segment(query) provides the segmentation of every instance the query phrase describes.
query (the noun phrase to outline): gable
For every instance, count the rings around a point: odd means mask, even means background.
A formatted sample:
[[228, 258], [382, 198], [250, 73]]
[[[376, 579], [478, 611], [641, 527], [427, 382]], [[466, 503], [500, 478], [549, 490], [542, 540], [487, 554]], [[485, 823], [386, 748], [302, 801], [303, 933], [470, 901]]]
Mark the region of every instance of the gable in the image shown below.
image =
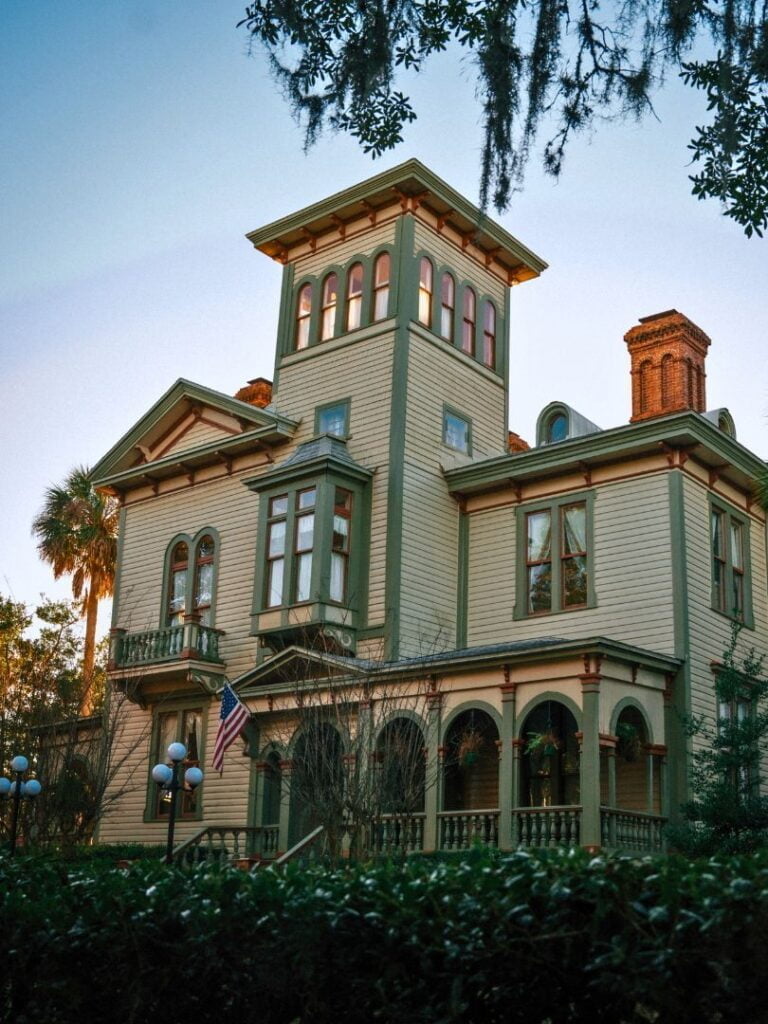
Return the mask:
[[209, 406], [197, 406], [191, 409], [182, 410], [177, 420], [165, 434], [161, 436], [153, 447], [145, 446], [149, 451], [149, 461], [189, 451], [206, 444], [219, 440], [223, 441], [243, 433], [243, 424], [233, 417], [222, 413]]
[[283, 687], [310, 681], [321, 683], [369, 674], [377, 667], [376, 663], [350, 657], [338, 656], [294, 646], [286, 649], [262, 664], [251, 669], [232, 681], [231, 685], [242, 694], [256, 688], [260, 690], [270, 687]]

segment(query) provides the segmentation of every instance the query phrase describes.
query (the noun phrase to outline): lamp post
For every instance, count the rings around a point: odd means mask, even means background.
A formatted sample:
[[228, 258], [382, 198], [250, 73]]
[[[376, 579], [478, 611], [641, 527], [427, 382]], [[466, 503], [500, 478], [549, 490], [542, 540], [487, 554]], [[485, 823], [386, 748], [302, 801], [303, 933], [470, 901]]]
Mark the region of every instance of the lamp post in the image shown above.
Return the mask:
[[173, 841], [178, 793], [185, 784], [192, 790], [196, 789], [203, 781], [203, 772], [197, 767], [190, 767], [185, 771], [183, 783], [178, 778], [179, 766], [184, 760], [187, 754], [187, 748], [181, 742], [175, 742], [170, 744], [167, 750], [167, 756], [171, 764], [162, 763], [156, 764], [152, 770], [152, 778], [160, 789], [170, 793], [168, 832], [165, 861], [167, 865], [173, 862]]
[[22, 798], [33, 799], [39, 795], [42, 788], [40, 782], [36, 779], [31, 779], [26, 782], [23, 781], [23, 775], [27, 772], [29, 765], [28, 759], [21, 755], [16, 755], [11, 762], [11, 771], [16, 777], [14, 781], [4, 777], [0, 777], [0, 798], [12, 798], [12, 811], [10, 837], [10, 856], [15, 856], [18, 827], [20, 804]]

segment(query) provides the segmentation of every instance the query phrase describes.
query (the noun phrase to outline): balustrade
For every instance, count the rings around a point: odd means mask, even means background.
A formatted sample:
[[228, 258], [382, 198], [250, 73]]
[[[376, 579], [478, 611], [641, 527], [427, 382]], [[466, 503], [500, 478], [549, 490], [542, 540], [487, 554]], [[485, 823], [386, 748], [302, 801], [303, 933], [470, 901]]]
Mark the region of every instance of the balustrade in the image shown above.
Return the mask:
[[581, 813], [581, 807], [569, 806], [550, 806], [544, 807], [514, 808], [512, 814], [513, 831], [512, 840], [513, 848], [552, 848], [560, 846], [572, 847], [579, 846]]
[[250, 858], [265, 859], [273, 859], [277, 852], [279, 826], [275, 825], [254, 827], [242, 826], [219, 825], [205, 827], [189, 839], [180, 844], [174, 851], [175, 862], [181, 864], [196, 863], [201, 860], [221, 860], [231, 863]]
[[498, 847], [498, 837], [499, 811], [490, 810], [456, 811], [439, 813], [439, 847], [444, 850], [458, 850], [467, 849], [477, 844], [488, 847]]
[[114, 637], [112, 659], [116, 666], [144, 665], [180, 657], [183, 651], [188, 650], [199, 660], [220, 663], [219, 642], [221, 631], [193, 622], [189, 622], [182, 625], [173, 626], [133, 633], [119, 634]]
[[601, 830], [602, 844], [605, 848], [650, 853], [664, 851], [663, 827], [667, 821], [664, 817], [641, 812], [601, 807]]
[[373, 827], [373, 839], [372, 848], [378, 854], [421, 852], [423, 848], [425, 814], [415, 814], [409, 816], [383, 815]]

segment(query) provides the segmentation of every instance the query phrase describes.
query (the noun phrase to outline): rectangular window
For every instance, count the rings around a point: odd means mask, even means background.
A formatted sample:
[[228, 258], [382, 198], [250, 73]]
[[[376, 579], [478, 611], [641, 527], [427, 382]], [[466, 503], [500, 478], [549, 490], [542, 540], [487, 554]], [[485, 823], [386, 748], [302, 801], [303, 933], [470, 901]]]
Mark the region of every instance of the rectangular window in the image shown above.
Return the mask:
[[315, 420], [315, 434], [321, 434], [325, 433], [340, 437], [346, 437], [349, 432], [349, 401], [345, 400], [331, 405], [322, 406], [316, 409]]
[[711, 504], [712, 605], [715, 609], [735, 619], [750, 624], [751, 614], [748, 575], [748, 522], [728, 509]]
[[287, 521], [288, 503], [287, 495], [281, 495], [270, 500], [269, 505], [269, 518], [267, 544], [266, 604], [267, 608], [279, 606], [283, 603], [283, 594], [285, 562], [285, 548]]
[[517, 596], [515, 618], [565, 611], [594, 606], [595, 602], [592, 581], [591, 509], [593, 498], [590, 494], [577, 500], [561, 498], [536, 508], [517, 509], [518, 546]]
[[471, 421], [447, 408], [444, 410], [443, 427], [443, 443], [449, 447], [467, 454], [471, 453]]
[[296, 498], [294, 601], [299, 602], [309, 601], [311, 594], [312, 560], [313, 556], [314, 538], [316, 488], [311, 488], [297, 492]]
[[342, 488], [335, 487], [332, 539], [330, 587], [330, 600], [341, 603], [345, 602], [347, 595], [347, 588], [351, 514], [352, 508], [352, 493]]
[[[168, 763], [167, 750], [172, 742], [182, 742], [187, 750], [187, 756], [177, 769], [179, 780], [183, 782], [183, 776], [187, 769], [194, 766], [199, 768], [202, 731], [202, 708], [195, 708], [163, 712], [157, 716], [156, 739], [151, 764]], [[177, 815], [181, 818], [194, 818], [198, 816], [200, 795], [198, 790], [181, 789], [177, 802]], [[166, 818], [170, 810], [171, 793], [164, 789], [158, 789], [155, 783], [150, 783], [154, 788], [154, 798], [152, 804], [152, 817], [157, 818]]]

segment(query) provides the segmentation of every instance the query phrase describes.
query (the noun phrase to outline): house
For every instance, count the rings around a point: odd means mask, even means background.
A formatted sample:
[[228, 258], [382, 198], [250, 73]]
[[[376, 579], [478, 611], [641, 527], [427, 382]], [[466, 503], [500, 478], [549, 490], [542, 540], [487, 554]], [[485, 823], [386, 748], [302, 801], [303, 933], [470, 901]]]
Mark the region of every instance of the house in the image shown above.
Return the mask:
[[[149, 776], [171, 741], [181, 739], [208, 774], [202, 788], [183, 797], [176, 834], [189, 841], [246, 834], [261, 856], [271, 857], [297, 843], [313, 821], [290, 785], [303, 742], [299, 706], [353, 693], [358, 733], [367, 721], [373, 754], [395, 720], [422, 752], [424, 785], [409, 819], [409, 849], [462, 848], [476, 841], [504, 847], [568, 844], [660, 850], [663, 824], [688, 793], [685, 712], [715, 717], [715, 673], [736, 621], [745, 627], [741, 641], [768, 651], [765, 512], [752, 499], [754, 481], [765, 465], [738, 442], [729, 411], [705, 408], [707, 335], [675, 309], [644, 318], [624, 335], [631, 363], [632, 405], [629, 423], [605, 430], [560, 401], [543, 408], [531, 447], [507, 428], [511, 290], [545, 271], [545, 262], [417, 161], [410, 161], [247, 235], [254, 248], [284, 266], [273, 381], [254, 379], [233, 397], [179, 379], [93, 469], [96, 484], [119, 496], [122, 508], [109, 675], [114, 688], [127, 696], [122, 748], [136, 782], [100, 823], [100, 841], [162, 841], [169, 808]], [[230, 748], [221, 777], [210, 770], [222, 685], [228, 680], [253, 714], [244, 742]], [[326, 739], [346, 770], [355, 756], [327, 718]]]

